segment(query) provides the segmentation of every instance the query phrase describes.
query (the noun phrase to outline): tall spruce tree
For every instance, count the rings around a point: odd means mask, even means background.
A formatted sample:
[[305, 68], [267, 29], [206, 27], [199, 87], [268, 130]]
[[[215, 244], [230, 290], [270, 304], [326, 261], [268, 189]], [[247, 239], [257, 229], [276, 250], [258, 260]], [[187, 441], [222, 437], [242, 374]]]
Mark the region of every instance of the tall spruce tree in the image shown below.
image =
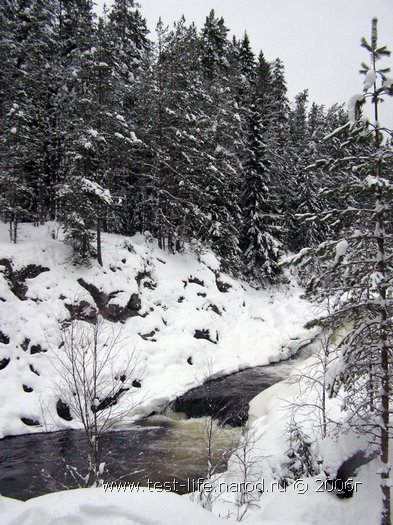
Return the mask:
[[[136, 47], [122, 30], [99, 20], [98, 25], [94, 22], [91, 2], [85, 1], [75, 5], [76, 12], [70, 18], [78, 21], [75, 27], [75, 44], [70, 55], [66, 71], [69, 71], [67, 90], [70, 101], [67, 118], [65, 124], [68, 138], [65, 148], [65, 175], [62, 185], [63, 219], [66, 230], [66, 240], [73, 246], [75, 255], [79, 262], [88, 260], [90, 255], [97, 254], [98, 262], [102, 265], [101, 244], [101, 229], [119, 230], [119, 205], [129, 193], [129, 168], [133, 159], [133, 153], [140, 143], [135, 133], [129, 107], [131, 86], [134, 75], [121, 65], [130, 60], [136, 68], [134, 54]], [[135, 28], [125, 25], [133, 37]], [[82, 39], [77, 39], [79, 31], [83, 31]], [[94, 239], [97, 244], [96, 249], [91, 245]], [[132, 23], [125, 17], [124, 24]], [[95, 235], [91, 230], [96, 229]], [[108, 198], [110, 194], [110, 207]]]
[[213, 9], [206, 18], [201, 37], [202, 63], [204, 70], [205, 77], [209, 80], [213, 80], [224, 71], [228, 69], [227, 52], [229, 44], [227, 37], [229, 31], [223, 18], [217, 18]]
[[206, 111], [210, 128], [209, 138], [205, 141], [207, 153], [211, 160], [206, 169], [206, 187], [207, 199], [205, 205], [206, 214], [209, 218], [209, 228], [202, 240], [209, 242], [221, 259], [224, 267], [229, 270], [234, 271], [240, 267], [239, 229], [240, 225], [240, 190], [243, 171], [242, 158], [244, 143], [243, 114], [240, 96], [242, 88], [242, 75], [239, 65], [237, 50], [227, 38], [228, 31], [222, 18], [217, 19], [213, 10], [207, 18], [201, 35], [202, 63], [206, 80]]
[[52, 151], [54, 127], [53, 110], [55, 87], [54, 69], [55, 57], [55, 44], [53, 32], [53, 5], [43, 0], [20, 1], [6, 2], [2, 8], [1, 17], [5, 24], [5, 39], [0, 49], [5, 62], [3, 80], [8, 83], [2, 88], [3, 96], [1, 107], [3, 135], [1, 140], [2, 162], [3, 174], [0, 181], [3, 191], [3, 212], [13, 224], [11, 231], [13, 240], [16, 241], [16, 232], [18, 220], [32, 220], [42, 223], [47, 217], [50, 197], [48, 193], [52, 170]]
[[[327, 234], [325, 224], [317, 221], [318, 214], [323, 208], [323, 201], [319, 193], [319, 189], [316, 177], [316, 171], [310, 168], [317, 152], [314, 146], [317, 134], [316, 107], [313, 108], [313, 119], [310, 127], [307, 108], [308, 94], [307, 90], [298, 94], [295, 98], [295, 105], [290, 117], [291, 139], [291, 153], [292, 157], [291, 176], [295, 189], [290, 197], [291, 210], [293, 215], [288, 218], [287, 226], [289, 230], [288, 241], [290, 249], [295, 252], [305, 247], [317, 245], [325, 239]], [[301, 220], [304, 216], [308, 217], [307, 222]]]
[[268, 128], [266, 134], [265, 141], [267, 145], [272, 167], [272, 174], [271, 179], [276, 189], [276, 193], [279, 197], [278, 210], [281, 215], [281, 219], [282, 235], [281, 239], [286, 246], [290, 244], [289, 237], [294, 212], [292, 204], [293, 200], [294, 188], [292, 173], [288, 168], [291, 164], [290, 132], [289, 121], [289, 117], [290, 111], [285, 78], [284, 66], [281, 60], [277, 58], [270, 67], [270, 77], [268, 85], [268, 95], [266, 99], [268, 110], [267, 124]]
[[[135, 133], [138, 138], [146, 116], [141, 117], [141, 122], [138, 122], [141, 90], [141, 73], [150, 49], [150, 43], [147, 37], [148, 33], [146, 22], [142, 17], [134, 0], [116, 0], [113, 4], [109, 15], [106, 30], [106, 36], [109, 55], [110, 71], [112, 78], [112, 96], [116, 98], [117, 114], [122, 116], [127, 128], [126, 134]], [[116, 222], [109, 226], [127, 234], [133, 234], [138, 230], [137, 209], [141, 207], [137, 199], [141, 196], [138, 190], [141, 184], [140, 176], [142, 171], [139, 160], [142, 156], [144, 149], [143, 144], [137, 142], [132, 146], [114, 150], [111, 155], [112, 173], [109, 191], [121, 201], [121, 206], [117, 207]]]
[[[378, 450], [381, 464], [379, 470], [382, 501], [381, 525], [391, 525], [390, 441], [392, 434], [391, 411], [391, 378], [393, 333], [391, 320], [393, 313], [393, 278], [392, 209], [393, 185], [391, 180], [392, 152], [391, 145], [385, 141], [379, 122], [380, 103], [384, 95], [390, 94], [391, 80], [386, 78], [387, 70], [378, 67], [379, 60], [390, 54], [385, 46], [379, 46], [377, 36], [377, 19], [372, 20], [371, 42], [362, 39], [362, 45], [370, 55], [370, 64], [361, 70], [365, 76], [363, 96], [356, 95], [350, 100], [349, 115], [350, 139], [357, 141], [363, 148], [357, 158], [341, 158], [341, 165], [349, 164], [346, 183], [335, 188], [350, 205], [337, 210], [329, 209], [323, 215], [323, 219], [335, 222], [342, 214], [350, 218], [339, 237], [325, 242], [313, 250], [303, 250], [296, 259], [304, 262], [312, 260], [318, 262], [320, 270], [310, 283], [309, 292], [314, 299], [324, 301], [329, 298], [332, 310], [314, 323], [336, 330], [345, 327], [345, 333], [338, 342], [338, 360], [334, 366], [334, 380], [331, 385], [332, 394], [342, 393], [348, 425], [358, 432], [365, 433]], [[361, 114], [361, 104], [370, 99], [374, 113], [374, 124], [367, 123]], [[341, 126], [333, 136], [344, 132]]]
[[[60, 184], [61, 216], [65, 229], [65, 241], [73, 247], [75, 263], [84, 264], [89, 263], [91, 256], [97, 256], [100, 264], [102, 264], [100, 237], [101, 225], [108, 193], [108, 151], [116, 137], [115, 133], [123, 130], [123, 120], [116, 118], [117, 114], [111, 112], [108, 106], [108, 89], [112, 80], [102, 21], [97, 29], [94, 24], [93, 6], [91, 0], [79, 0], [68, 7], [66, 14], [70, 24], [67, 38], [70, 49], [67, 54], [64, 72], [69, 100], [63, 131], [66, 137], [64, 148], [64, 175]], [[97, 246], [93, 247], [93, 241], [97, 241]], [[112, 93], [116, 101], [116, 93]]]
[[275, 281], [281, 272], [278, 264], [278, 260], [281, 253], [281, 244], [279, 240], [280, 228], [277, 219], [277, 200], [271, 178], [271, 158], [266, 141], [268, 133], [269, 119], [269, 107], [270, 67], [265, 61], [261, 52], [257, 62], [251, 49], [249, 40], [246, 34], [239, 47], [239, 57], [240, 69], [243, 75], [241, 96], [243, 100], [244, 126], [245, 131], [243, 164], [244, 172], [241, 203], [242, 209], [242, 227], [241, 246], [244, 253], [246, 272], [258, 284]]
[[242, 239], [246, 263], [247, 273], [255, 278], [258, 283], [269, 282], [274, 282], [280, 273], [278, 262], [281, 252], [281, 244], [278, 239], [279, 233], [279, 227], [277, 221], [276, 203], [274, 197], [271, 181], [271, 166], [268, 158], [266, 145], [263, 141], [263, 134], [260, 116], [254, 105], [250, 107], [249, 128], [245, 164], [245, 176], [242, 202], [243, 208], [243, 222], [244, 234]]
[[207, 120], [204, 111], [204, 97], [197, 31], [195, 25], [187, 26], [184, 17], [169, 31], [160, 20], [157, 29], [157, 44], [154, 58], [144, 72], [141, 84], [141, 102], [142, 138], [146, 145], [145, 155], [142, 161], [144, 175], [141, 179], [140, 191], [142, 198], [139, 212], [141, 229], [147, 229], [158, 238], [160, 247], [172, 250], [181, 249], [185, 241], [199, 235], [206, 226], [201, 207], [204, 202], [205, 191], [203, 185], [204, 167], [206, 163], [204, 149], [205, 131]]

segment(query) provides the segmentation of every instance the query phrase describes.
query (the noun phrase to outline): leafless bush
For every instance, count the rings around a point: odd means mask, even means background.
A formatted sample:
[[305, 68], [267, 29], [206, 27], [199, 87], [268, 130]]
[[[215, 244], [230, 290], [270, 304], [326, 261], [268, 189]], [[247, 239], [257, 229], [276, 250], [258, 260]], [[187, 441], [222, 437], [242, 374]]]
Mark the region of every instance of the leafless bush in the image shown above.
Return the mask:
[[111, 323], [106, 322], [99, 315], [95, 324], [74, 320], [61, 328], [61, 341], [57, 355], [56, 367], [59, 373], [60, 381], [59, 388], [61, 397], [68, 405], [73, 418], [81, 423], [91, 452], [88, 462], [88, 476], [83, 476], [78, 473], [78, 479], [88, 485], [99, 484], [105, 468], [102, 461], [101, 438], [103, 434], [117, 425], [135, 409], [131, 393], [133, 378], [141, 377], [141, 367], [134, 348], [131, 348], [121, 329]]

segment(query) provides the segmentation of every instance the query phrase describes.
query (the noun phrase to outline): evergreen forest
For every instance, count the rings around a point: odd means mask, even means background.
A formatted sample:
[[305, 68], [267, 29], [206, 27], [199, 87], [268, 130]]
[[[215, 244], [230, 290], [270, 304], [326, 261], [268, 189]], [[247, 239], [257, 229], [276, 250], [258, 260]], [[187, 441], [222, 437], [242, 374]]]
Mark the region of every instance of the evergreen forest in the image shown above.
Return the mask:
[[[56, 221], [65, 228], [65, 241], [73, 247], [76, 264], [88, 264], [95, 256], [102, 264], [101, 231], [130, 235], [149, 232], [163, 249], [173, 252], [210, 246], [220, 258], [224, 269], [258, 284], [280, 282], [282, 271], [278, 263], [283, 254], [316, 245], [341, 228], [346, 221], [318, 224], [317, 215], [323, 208], [343, 206], [341, 194], [319, 194], [320, 189], [336, 187], [345, 177], [340, 166], [327, 169], [322, 160], [355, 158], [371, 144], [359, 144], [359, 140], [349, 140], [347, 112], [341, 104], [328, 108], [309, 102], [307, 90], [299, 93], [291, 103], [288, 99], [283, 61], [267, 61], [262, 51], [255, 55], [247, 35], [230, 39], [224, 20], [211, 11], [201, 29], [182, 18], [170, 28], [159, 21], [154, 41], [150, 39], [146, 23], [133, 0], [115, 0], [109, 13], [97, 20], [91, 0], [5, 0], [0, 7], [0, 20], [3, 36], [0, 46], [1, 74], [0, 210], [2, 218], [9, 222], [11, 239], [16, 243], [18, 223]], [[329, 141], [323, 139], [339, 127], [343, 129]], [[301, 221], [306, 215], [315, 219]]]

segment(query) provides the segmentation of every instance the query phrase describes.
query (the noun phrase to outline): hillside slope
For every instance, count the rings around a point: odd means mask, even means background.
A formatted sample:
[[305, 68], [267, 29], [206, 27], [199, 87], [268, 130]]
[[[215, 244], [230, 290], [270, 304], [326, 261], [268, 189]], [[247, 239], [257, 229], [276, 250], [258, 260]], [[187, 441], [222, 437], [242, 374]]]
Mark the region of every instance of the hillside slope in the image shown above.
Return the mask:
[[191, 254], [170, 254], [159, 249], [154, 240], [140, 235], [130, 238], [109, 234], [103, 236], [104, 267], [100, 267], [94, 260], [90, 268], [75, 267], [71, 261], [71, 250], [58, 239], [52, 239], [52, 230], [56, 225], [36, 227], [28, 224], [20, 226], [19, 243], [9, 243], [7, 225], [0, 225], [0, 437], [30, 432], [46, 431], [79, 426], [75, 420], [66, 421], [59, 410], [59, 402], [65, 394], [58, 371], [62, 353], [59, 347], [61, 323], [72, 317], [91, 321], [100, 313], [107, 328], [121, 328], [125, 352], [132, 351], [138, 362], [127, 393], [122, 398], [122, 404], [137, 405], [126, 424], [134, 418], [160, 408], [178, 395], [199, 384], [210, 374], [221, 374], [287, 357], [293, 350], [291, 339], [306, 337], [303, 325], [310, 312], [310, 305], [299, 298], [301, 290], [294, 285], [283, 291], [256, 291], [246, 284], [222, 273], [217, 258], [209, 251], [197, 257]]

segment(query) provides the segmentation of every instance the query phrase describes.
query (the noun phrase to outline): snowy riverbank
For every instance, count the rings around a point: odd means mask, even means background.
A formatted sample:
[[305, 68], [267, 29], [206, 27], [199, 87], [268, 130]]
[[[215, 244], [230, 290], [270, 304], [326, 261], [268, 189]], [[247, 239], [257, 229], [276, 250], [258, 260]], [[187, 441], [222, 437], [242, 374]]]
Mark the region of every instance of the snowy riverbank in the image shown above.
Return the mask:
[[[75, 267], [71, 262], [71, 250], [58, 239], [51, 238], [56, 225], [37, 227], [28, 224], [20, 226], [19, 241], [16, 245], [9, 243], [7, 226], [0, 223], [0, 249], [2, 254], [0, 280], [0, 352], [0, 436], [80, 427], [76, 420], [68, 421], [59, 416], [58, 403], [68, 396], [59, 391], [58, 360], [62, 356], [59, 347], [59, 324], [76, 312], [87, 317], [99, 313], [105, 317], [106, 327], [121, 326], [125, 350], [134, 352], [138, 362], [128, 391], [121, 403], [138, 406], [130, 415], [129, 421], [162, 407], [176, 396], [201, 383], [210, 374], [223, 374], [285, 358], [291, 353], [291, 339], [308, 337], [302, 326], [310, 315], [310, 304], [300, 299], [301, 290], [294, 284], [282, 291], [264, 290], [256, 291], [246, 284], [220, 272], [218, 261], [210, 251], [197, 256], [190, 254], [172, 255], [159, 249], [154, 241], [139, 235], [131, 238], [107, 234], [103, 236], [103, 268], [94, 261], [90, 268]], [[112, 322], [119, 318], [123, 324]]]
[[[163, 407], [177, 396], [198, 385], [210, 374], [219, 375], [289, 357], [299, 341], [309, 336], [302, 326], [312, 313], [310, 304], [300, 298], [301, 290], [294, 284], [285, 289], [256, 291], [246, 284], [220, 272], [218, 261], [210, 251], [198, 256], [190, 254], [171, 255], [159, 249], [151, 239], [141, 236], [130, 238], [108, 234], [103, 237], [104, 267], [94, 264], [88, 269], [72, 266], [70, 250], [58, 239], [53, 239], [49, 228], [22, 225], [18, 245], [9, 244], [6, 226], [1, 223], [0, 327], [1, 333], [0, 436], [80, 427], [76, 420], [67, 421], [59, 415], [58, 402], [67, 393], [59, 391], [58, 360], [62, 353], [59, 347], [59, 324], [74, 314], [87, 317], [102, 314], [106, 327], [121, 326], [126, 351], [130, 349], [139, 357], [130, 389], [120, 402], [138, 406], [123, 423], [125, 427], [137, 417]], [[174, 525], [186, 522], [201, 525], [220, 522], [223, 517], [233, 523], [245, 509], [245, 523], [330, 525], [333, 521], [344, 525], [376, 523], [379, 511], [378, 484], [375, 460], [360, 469], [356, 480], [360, 482], [358, 491], [351, 499], [341, 500], [326, 491], [316, 491], [318, 476], [303, 478], [309, 489], [301, 494], [292, 488], [256, 491], [250, 496], [252, 503], [241, 508], [239, 491], [215, 490], [209, 513], [186, 496], [149, 491], [110, 492], [103, 489], [82, 489], [51, 494], [24, 502], [0, 498], [0, 509], [5, 524], [32, 525], [121, 523]], [[291, 407], [302, 392], [297, 381], [291, 380], [274, 385], [251, 401], [249, 431], [253, 434], [250, 461], [255, 468], [249, 481], [269, 488], [285, 470]], [[351, 435], [336, 441], [331, 434], [326, 440], [313, 435], [315, 454], [320, 456], [323, 467], [333, 470], [352, 453], [365, 445]], [[236, 455], [230, 459], [228, 471], [216, 480], [229, 486], [242, 482], [241, 466]], [[304, 430], [310, 433], [316, 421], [310, 416]], [[338, 414], [338, 401], [330, 400], [329, 410]], [[313, 363], [312, 359], [295, 366], [306, 367]], [[307, 394], [309, 403], [316, 400]]]

